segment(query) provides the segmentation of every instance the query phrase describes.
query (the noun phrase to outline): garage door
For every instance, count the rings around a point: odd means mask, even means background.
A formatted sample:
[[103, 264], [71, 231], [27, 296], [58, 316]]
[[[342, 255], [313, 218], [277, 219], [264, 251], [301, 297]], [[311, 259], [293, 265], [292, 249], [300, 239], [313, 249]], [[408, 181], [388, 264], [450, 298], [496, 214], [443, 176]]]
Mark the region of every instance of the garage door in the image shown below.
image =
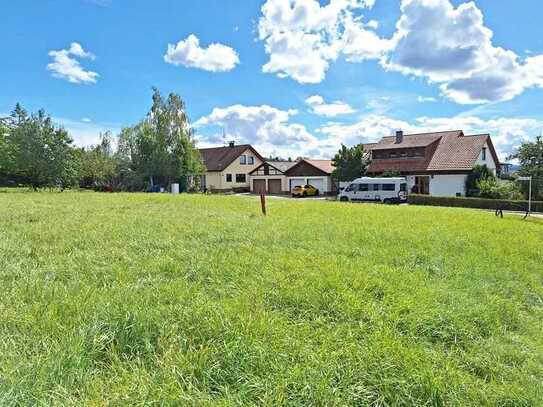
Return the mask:
[[303, 185], [305, 184], [305, 180], [304, 178], [301, 178], [297, 179], [290, 179], [290, 189], [291, 191], [295, 188], [294, 187]]
[[261, 193], [266, 193], [266, 180], [260, 179], [254, 179], [253, 182], [253, 192], [256, 193], [260, 194]]
[[268, 189], [270, 194], [281, 194], [282, 192], [282, 190], [281, 179], [269, 179], [268, 182]]
[[309, 178], [307, 183], [313, 186], [319, 190], [319, 193], [324, 193], [326, 192], [324, 186], [324, 180], [321, 178]]

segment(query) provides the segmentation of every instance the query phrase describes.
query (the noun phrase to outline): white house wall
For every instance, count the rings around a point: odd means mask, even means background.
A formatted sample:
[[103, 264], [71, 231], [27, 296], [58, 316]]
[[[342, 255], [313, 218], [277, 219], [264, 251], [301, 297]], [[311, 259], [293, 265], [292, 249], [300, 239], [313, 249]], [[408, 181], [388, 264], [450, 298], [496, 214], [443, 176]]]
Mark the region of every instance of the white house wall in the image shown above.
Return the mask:
[[[437, 196], [453, 197], [460, 193], [463, 197], [465, 194], [465, 184], [467, 175], [465, 174], [430, 175], [421, 175], [419, 176], [428, 176], [430, 179], [430, 195]], [[411, 191], [415, 184], [415, 175], [406, 176], [408, 184], [408, 190]]]
[[430, 178], [430, 194], [436, 196], [450, 196], [454, 197], [458, 193], [464, 196], [465, 194], [465, 184], [467, 175], [463, 174], [456, 174], [454, 175], [435, 175]]
[[483, 160], [483, 152], [482, 149], [476, 161], [475, 165], [486, 165], [495, 175], [496, 173], [496, 164], [492, 154], [487, 143], [485, 143], [484, 147], [486, 150], [486, 160]]

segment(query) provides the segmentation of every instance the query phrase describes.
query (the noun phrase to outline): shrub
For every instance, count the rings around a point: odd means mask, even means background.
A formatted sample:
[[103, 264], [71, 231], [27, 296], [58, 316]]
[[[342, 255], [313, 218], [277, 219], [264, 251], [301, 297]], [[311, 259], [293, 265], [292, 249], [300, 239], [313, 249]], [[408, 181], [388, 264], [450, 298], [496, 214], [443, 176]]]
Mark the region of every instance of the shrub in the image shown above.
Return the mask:
[[[457, 207], [481, 209], [495, 210], [497, 209], [519, 211], [526, 211], [528, 207], [528, 201], [524, 200], [489, 199], [483, 198], [446, 197], [441, 197], [425, 195], [410, 194], [408, 198], [408, 203], [415, 205], [440, 206], [449, 207]], [[543, 201], [532, 201], [532, 212], [543, 212]]]
[[518, 200], [523, 199], [523, 195], [518, 184], [510, 181], [501, 181], [495, 178], [489, 178], [491, 177], [482, 179], [477, 182], [477, 186], [479, 191], [479, 197], [490, 199], [499, 199]]
[[478, 184], [481, 181], [487, 179], [495, 179], [495, 175], [490, 171], [486, 165], [476, 165], [468, 176], [466, 180], [466, 195], [471, 197], [475, 196], [479, 196], [479, 192], [480, 192]]

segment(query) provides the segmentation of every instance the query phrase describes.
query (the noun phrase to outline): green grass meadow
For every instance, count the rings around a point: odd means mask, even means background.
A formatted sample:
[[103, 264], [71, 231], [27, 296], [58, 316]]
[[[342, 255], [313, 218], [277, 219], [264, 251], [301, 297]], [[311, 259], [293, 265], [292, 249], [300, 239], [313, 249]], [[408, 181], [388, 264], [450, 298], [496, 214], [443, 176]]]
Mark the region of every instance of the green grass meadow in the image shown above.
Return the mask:
[[21, 192], [0, 194], [0, 405], [144, 405], [245, 406], [250, 405], [353, 406], [543, 406], [543, 222], [510, 215], [500, 220], [491, 213], [475, 210], [268, 199], [268, 217], [260, 214], [259, 200], [253, 197], [188, 195]]

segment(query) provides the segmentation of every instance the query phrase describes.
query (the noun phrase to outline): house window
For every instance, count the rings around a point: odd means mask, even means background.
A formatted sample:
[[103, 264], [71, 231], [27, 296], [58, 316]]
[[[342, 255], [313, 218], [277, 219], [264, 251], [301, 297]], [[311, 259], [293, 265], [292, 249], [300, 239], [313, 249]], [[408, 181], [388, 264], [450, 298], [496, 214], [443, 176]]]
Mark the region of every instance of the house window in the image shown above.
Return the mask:
[[236, 183], [245, 183], [246, 181], [246, 174], [236, 174]]
[[485, 161], [486, 161], [486, 147], [483, 147], [482, 152], [482, 160]]
[[232, 174], [226, 174], [226, 182], [230, 183], [231, 181], [232, 183]]
[[247, 162], [247, 156], [245, 155], [241, 155], [240, 158], [240, 163], [241, 165], [245, 165]]
[[397, 157], [397, 153], [395, 152], [391, 152], [389, 156], [391, 158], [395, 158]]
[[250, 165], [254, 165], [254, 157], [252, 156], [248, 156], [247, 159], [247, 164]]

